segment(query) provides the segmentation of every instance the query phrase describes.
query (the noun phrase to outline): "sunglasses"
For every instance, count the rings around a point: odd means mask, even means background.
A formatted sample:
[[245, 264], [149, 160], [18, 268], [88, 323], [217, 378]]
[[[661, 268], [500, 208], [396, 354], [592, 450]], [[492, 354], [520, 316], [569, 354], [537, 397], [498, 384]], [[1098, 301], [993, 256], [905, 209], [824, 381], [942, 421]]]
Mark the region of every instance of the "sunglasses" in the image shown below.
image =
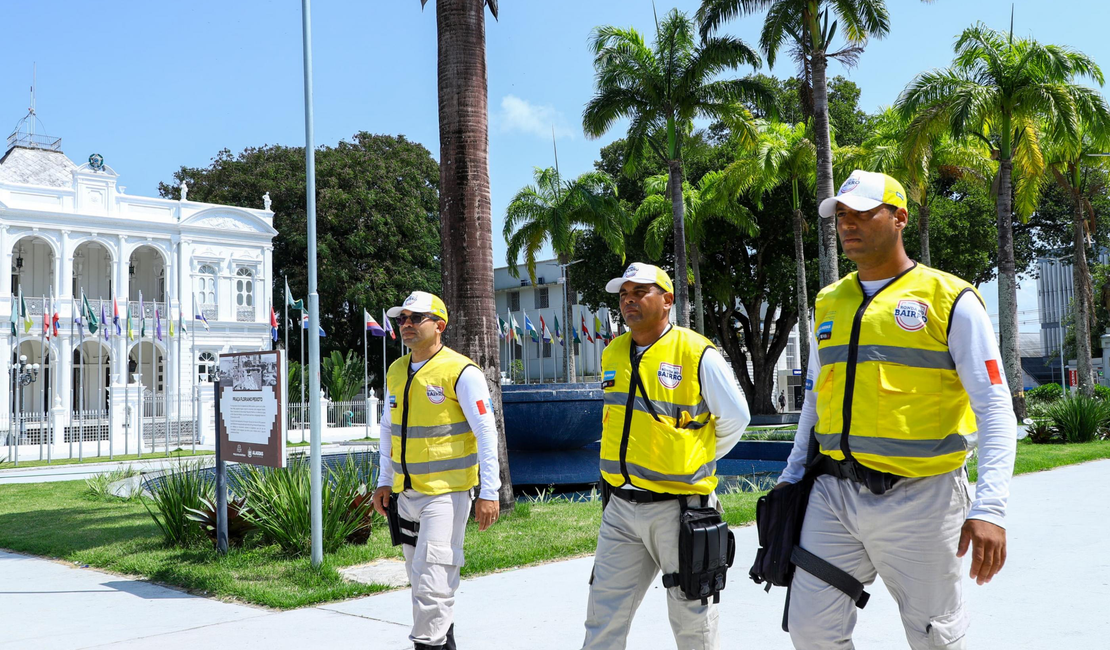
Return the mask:
[[403, 326], [407, 322], [417, 326], [426, 320], [434, 319], [434, 317], [430, 315], [421, 313], [413, 313], [409, 315], [402, 314], [397, 317], [398, 324]]

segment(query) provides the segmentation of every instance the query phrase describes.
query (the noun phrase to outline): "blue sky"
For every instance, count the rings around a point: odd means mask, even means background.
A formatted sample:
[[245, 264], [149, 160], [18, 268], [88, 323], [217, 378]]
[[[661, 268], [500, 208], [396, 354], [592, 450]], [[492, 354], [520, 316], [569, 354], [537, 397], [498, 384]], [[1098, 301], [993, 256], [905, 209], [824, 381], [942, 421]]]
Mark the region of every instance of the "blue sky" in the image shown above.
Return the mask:
[[[132, 194], [155, 195], [158, 180], [169, 180], [177, 166], [204, 166], [220, 150], [267, 144], [304, 144], [300, 4], [294, 0], [195, 0], [187, 4], [120, 0], [109, 3], [50, 0], [23, 2], [3, 0], [5, 65], [0, 66], [0, 127], [10, 129], [27, 110], [32, 64], [38, 65], [37, 108], [48, 134], [63, 137], [63, 150], [79, 164], [93, 152], [102, 153]], [[563, 175], [575, 175], [591, 168], [600, 147], [623, 135], [620, 125], [599, 140], [588, 140], [581, 133], [581, 110], [593, 91], [593, 69], [586, 45], [592, 28], [604, 24], [633, 26], [649, 34], [654, 25], [651, 0], [502, 0], [500, 21], [487, 20], [491, 179], [495, 234], [500, 232], [505, 205], [517, 190], [531, 181], [533, 167], [552, 165], [551, 128], [555, 126]], [[438, 158], [434, 0], [421, 12], [419, 0], [317, 0], [313, 7], [316, 143], [330, 145], [359, 131], [398, 134], [422, 143]], [[952, 41], [961, 29], [980, 19], [997, 28], [1008, 28], [1010, 2], [941, 0], [927, 4], [904, 0], [888, 0], [893, 18], [890, 37], [870, 44], [855, 70], [832, 69], [847, 75], [862, 87], [861, 106], [870, 112], [891, 102], [915, 73], [950, 63]], [[1110, 66], [1110, 46], [1101, 20], [1080, 20], [1102, 15], [1101, 5], [1086, 1], [1058, 2], [1047, 12], [1044, 2], [1016, 1], [1015, 33], [1072, 46]], [[725, 30], [757, 45], [760, 17], [731, 22]], [[1019, 309], [1036, 310], [1035, 282], [1025, 281]], [[674, 6], [692, 14], [699, 4], [696, 0], [658, 1], [660, 14]], [[782, 77], [793, 73], [792, 62], [784, 57], [772, 72]], [[495, 236], [495, 264], [504, 264], [504, 242]], [[983, 288], [992, 314], [996, 302], [993, 284]]]

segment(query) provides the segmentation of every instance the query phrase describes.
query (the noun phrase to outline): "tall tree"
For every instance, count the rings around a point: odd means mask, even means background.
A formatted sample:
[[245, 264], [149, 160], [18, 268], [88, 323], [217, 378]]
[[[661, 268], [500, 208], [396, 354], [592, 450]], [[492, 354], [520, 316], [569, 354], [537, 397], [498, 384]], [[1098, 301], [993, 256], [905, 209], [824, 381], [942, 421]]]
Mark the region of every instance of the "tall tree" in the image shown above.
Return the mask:
[[[838, 60], [849, 65], [854, 64], [869, 38], [882, 38], [890, 31], [889, 17], [884, 0], [703, 0], [697, 15], [703, 39], [708, 38], [723, 23], [735, 17], [766, 11], [760, 42], [769, 66], [773, 66], [781, 47], [788, 44], [795, 59], [800, 63], [803, 81], [809, 81], [816, 151], [816, 182], [818, 203], [834, 194], [833, 160], [829, 118], [829, 100], [826, 76], [828, 60]], [[821, 287], [826, 286], [839, 278], [837, 240], [834, 219], [819, 220]], [[840, 27], [848, 46], [834, 51], [832, 44]]]
[[1104, 157], [1110, 150], [1110, 112], [1103, 101], [1100, 121], [1083, 123], [1077, 140], [1062, 138], [1050, 140], [1045, 147], [1046, 165], [1052, 179], [1070, 199], [1072, 211], [1074, 330], [1079, 390], [1087, 396], [1094, 396], [1094, 376], [1092, 363], [1091, 328], [1094, 307], [1093, 284], [1087, 256], [1087, 248], [1092, 242], [1091, 233], [1095, 231], [1096, 215], [1091, 199], [1107, 191], [1104, 182], [1108, 159]]
[[[733, 227], [736, 235], [754, 236], [758, 231], [750, 211], [736, 200], [736, 193], [727, 191], [722, 185], [722, 172], [716, 171], [704, 175], [696, 188], [687, 183], [683, 183], [683, 196], [687, 241], [691, 259], [695, 290], [695, 318], [696, 330], [705, 335], [703, 288], [701, 277], [701, 245], [705, 236], [706, 222], [715, 220]], [[646, 197], [636, 210], [634, 217], [635, 224], [647, 223], [645, 251], [655, 261], [661, 256], [668, 234], [673, 231], [673, 216], [670, 200], [665, 198], [668, 182], [666, 175], [649, 177], [645, 184]]]
[[917, 128], [929, 128], [932, 120], [946, 124], [954, 137], [972, 135], [991, 145], [1000, 166], [995, 180], [999, 255], [999, 323], [1002, 357], [1018, 418], [1026, 415], [1017, 327], [1017, 277], [1013, 241], [1013, 214], [1025, 219], [1035, 210], [1045, 163], [1040, 142], [1043, 128], [1054, 137], [1078, 138], [1083, 119], [1096, 120], [1102, 98], [1095, 90], [1076, 84], [1078, 78], [1088, 78], [1102, 85], [1104, 76], [1096, 63], [1089, 56], [1063, 46], [1042, 44], [1031, 38], [1020, 38], [994, 30], [980, 23], [963, 31], [955, 45], [955, 59], [949, 68], [921, 73], [904, 90], [896, 104], [905, 117], [914, 117]]
[[590, 40], [596, 74], [596, 94], [586, 105], [583, 115], [583, 129], [589, 137], [601, 137], [618, 119], [629, 118], [630, 124], [626, 140], [625, 170], [632, 172], [650, 155], [666, 161], [668, 173], [667, 196], [671, 202], [673, 215], [677, 314], [680, 325], [689, 327], [688, 272], [683, 195], [683, 142], [690, 132], [694, 118], [706, 118], [724, 122], [741, 131], [751, 116], [743, 102], [771, 107], [773, 97], [762, 83], [754, 79], [716, 79], [722, 72], [748, 65], [760, 67], [760, 56], [742, 41], [732, 37], [709, 38], [699, 45], [696, 41], [694, 24], [685, 14], [673, 9], [657, 24], [654, 45], [649, 47], [641, 34], [632, 28], [598, 27]]
[[501, 486], [499, 501], [503, 510], [511, 510], [514, 501], [508, 463], [501, 404], [499, 327], [494, 296], [492, 228], [488, 152], [488, 100], [484, 12], [487, 5], [497, 19], [497, 0], [436, 0], [438, 46], [438, 86], [440, 137], [440, 203], [443, 297], [451, 315], [452, 326], [448, 332], [452, 346], [476, 362], [487, 377], [497, 423]]
[[911, 128], [911, 123], [901, 112], [889, 107], [882, 110], [871, 123], [871, 135], [858, 147], [847, 147], [838, 152], [838, 164], [844, 165], [843, 177], [856, 168], [884, 173], [895, 178], [904, 185], [910, 200], [917, 204], [917, 228], [920, 241], [919, 261], [931, 267], [929, 228], [930, 208], [930, 181], [937, 173], [956, 179], [966, 175], [983, 180], [993, 178], [997, 165], [990, 158], [991, 151], [982, 141], [966, 136], [954, 139], [946, 127], [935, 122], [922, 128]]
[[[534, 184], [521, 189], [508, 205], [503, 232], [507, 245], [506, 258], [509, 274], [519, 277], [517, 263], [522, 252], [527, 272], [534, 285], [536, 278], [536, 258], [546, 244], [550, 244], [563, 268], [571, 262], [577, 236], [585, 229], [599, 234], [614, 254], [624, 256], [624, 232], [628, 221], [616, 194], [616, 186], [612, 178], [603, 172], [589, 172], [564, 182], [554, 168], [535, 168]], [[566, 295], [571, 299], [564, 301], [564, 328], [572, 328], [573, 304], [576, 292], [567, 273]], [[574, 354], [564, 354], [564, 377], [575, 377]]]

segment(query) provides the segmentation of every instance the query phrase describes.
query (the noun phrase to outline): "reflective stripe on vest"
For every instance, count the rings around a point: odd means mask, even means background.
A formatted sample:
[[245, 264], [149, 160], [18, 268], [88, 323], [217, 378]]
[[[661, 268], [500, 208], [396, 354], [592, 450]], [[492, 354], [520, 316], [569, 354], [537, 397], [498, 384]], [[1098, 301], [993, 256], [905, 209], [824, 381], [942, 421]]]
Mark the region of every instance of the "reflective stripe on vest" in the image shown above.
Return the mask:
[[699, 334], [685, 328], [673, 327], [646, 349], [636, 364], [639, 381], [633, 381], [632, 341], [630, 333], [618, 337], [602, 352], [603, 386], [605, 393], [600, 468], [603, 479], [613, 486], [631, 485], [660, 493], [687, 494], [710, 494], [717, 484], [715, 456], [716, 446], [715, 420], [701, 394], [699, 372], [702, 355], [713, 344]]
[[478, 484], [477, 442], [455, 393], [455, 386], [462, 371], [473, 364], [471, 360], [444, 346], [413, 374], [409, 372], [411, 355], [406, 355], [392, 364], [387, 373], [387, 383], [391, 401], [391, 464], [395, 472], [393, 488], [395, 493], [409, 488], [430, 495], [466, 490]]
[[948, 347], [948, 328], [953, 308], [962, 293], [976, 291], [960, 278], [917, 264], [894, 279], [870, 297], [866, 297], [855, 272], [821, 291], [814, 311], [821, 367], [816, 386], [818, 419], [816, 432], [821, 452], [839, 461], [850, 456], [869, 468], [907, 477], [939, 475], [960, 467], [966, 459], [966, 437], [976, 432], [975, 418]]

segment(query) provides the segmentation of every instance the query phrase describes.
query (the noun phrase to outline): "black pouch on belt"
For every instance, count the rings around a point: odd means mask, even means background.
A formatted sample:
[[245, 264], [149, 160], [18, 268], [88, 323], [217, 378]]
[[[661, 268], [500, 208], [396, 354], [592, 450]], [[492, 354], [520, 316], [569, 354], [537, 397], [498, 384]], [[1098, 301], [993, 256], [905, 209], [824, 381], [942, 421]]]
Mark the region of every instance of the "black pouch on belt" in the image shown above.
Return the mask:
[[688, 600], [699, 600], [706, 605], [711, 597], [714, 603], [719, 602], [719, 593], [725, 588], [727, 569], [732, 565], [735, 554], [735, 540], [733, 534], [716, 509], [707, 507], [708, 497], [702, 496], [702, 507], [689, 509], [686, 498], [678, 499], [681, 509], [679, 539], [679, 573], [663, 575], [663, 585], [668, 588], [678, 586]]
[[400, 517], [398, 509], [398, 501], [399, 495], [391, 494], [387, 508], [387, 518], [392, 546], [396, 546], [406, 544], [415, 547], [417, 543], [417, 536], [419, 529], [419, 522], [415, 522], [404, 519]]

